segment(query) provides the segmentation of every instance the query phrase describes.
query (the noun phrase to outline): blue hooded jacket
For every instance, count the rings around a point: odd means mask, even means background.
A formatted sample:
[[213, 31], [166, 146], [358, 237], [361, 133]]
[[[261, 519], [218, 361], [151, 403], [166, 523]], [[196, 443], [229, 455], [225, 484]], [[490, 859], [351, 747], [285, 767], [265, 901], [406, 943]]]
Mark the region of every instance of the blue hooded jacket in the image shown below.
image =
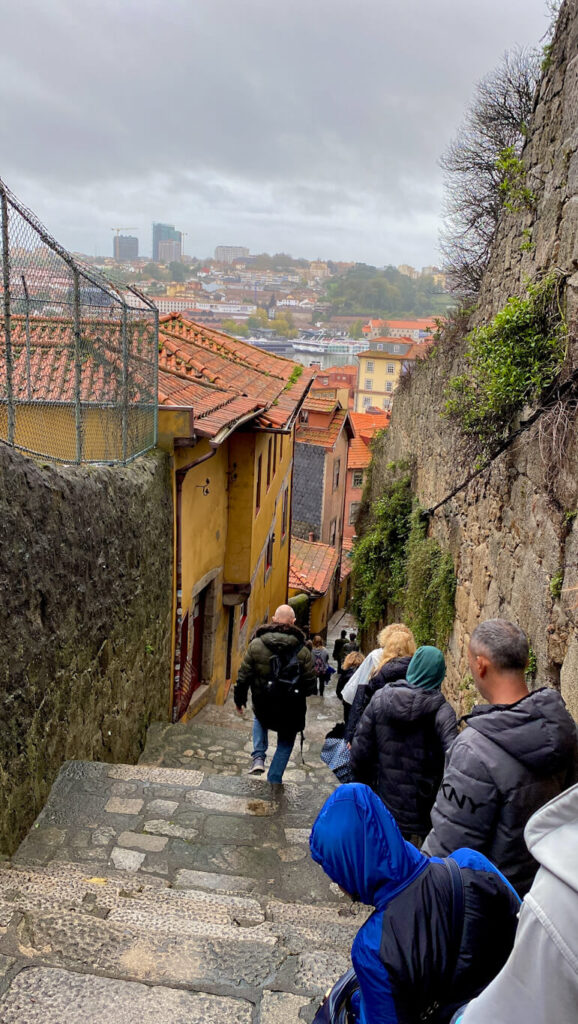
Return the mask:
[[484, 856], [468, 849], [457, 850], [451, 857], [461, 866], [464, 885], [464, 923], [461, 939], [451, 934], [452, 883], [441, 859], [428, 857], [402, 838], [393, 816], [368, 786], [352, 783], [335, 790], [324, 804], [313, 826], [310, 838], [311, 855], [331, 879], [357, 900], [376, 908], [355, 937], [351, 956], [360, 986], [359, 1024], [403, 1024], [414, 1020], [415, 1001], [422, 993], [427, 1008], [431, 995], [446, 981], [452, 981], [452, 1004], [446, 1015], [432, 1016], [430, 1021], [449, 1021], [454, 1010], [464, 1002], [462, 991], [480, 991], [506, 960], [513, 942], [519, 900], [511, 886]]

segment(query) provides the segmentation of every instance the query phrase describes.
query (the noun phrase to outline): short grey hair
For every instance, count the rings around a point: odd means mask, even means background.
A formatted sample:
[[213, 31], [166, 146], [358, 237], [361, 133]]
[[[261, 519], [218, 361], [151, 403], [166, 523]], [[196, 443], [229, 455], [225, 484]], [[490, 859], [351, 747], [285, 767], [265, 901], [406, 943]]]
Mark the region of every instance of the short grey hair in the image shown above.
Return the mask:
[[524, 670], [528, 664], [529, 652], [529, 646], [527, 638], [522, 629], [514, 623], [504, 619], [489, 619], [478, 625], [471, 636], [470, 645], [473, 655], [482, 654], [489, 658], [496, 667], [503, 670], [514, 671]]

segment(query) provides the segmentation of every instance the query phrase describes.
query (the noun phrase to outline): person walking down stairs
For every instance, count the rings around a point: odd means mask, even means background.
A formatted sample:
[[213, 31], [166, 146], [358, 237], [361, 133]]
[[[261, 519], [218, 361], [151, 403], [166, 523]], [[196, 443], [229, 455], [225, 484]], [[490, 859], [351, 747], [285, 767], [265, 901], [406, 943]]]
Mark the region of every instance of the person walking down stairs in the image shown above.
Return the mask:
[[318, 683], [318, 694], [323, 697], [325, 685], [330, 676], [329, 667], [329, 652], [325, 647], [321, 636], [317, 635], [313, 639], [313, 648], [312, 652], [313, 658], [314, 668]]
[[277, 746], [266, 777], [271, 784], [279, 784], [291, 755], [297, 734], [304, 729], [307, 709], [306, 698], [316, 693], [316, 678], [312, 656], [306, 645], [304, 633], [295, 625], [295, 613], [289, 605], [281, 605], [276, 611], [271, 622], [259, 628], [249, 645], [239, 671], [234, 691], [234, 702], [238, 714], [243, 715], [250, 688], [254, 715], [252, 764], [248, 774], [262, 774], [265, 769], [269, 729], [277, 733]]

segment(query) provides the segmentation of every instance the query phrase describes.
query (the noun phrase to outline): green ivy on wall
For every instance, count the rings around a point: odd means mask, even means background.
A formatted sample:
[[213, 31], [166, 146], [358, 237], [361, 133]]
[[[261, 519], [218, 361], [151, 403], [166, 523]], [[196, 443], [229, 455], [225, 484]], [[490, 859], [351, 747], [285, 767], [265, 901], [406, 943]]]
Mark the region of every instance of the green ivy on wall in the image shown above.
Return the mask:
[[526, 404], [536, 402], [558, 375], [566, 354], [567, 329], [560, 296], [561, 278], [552, 273], [542, 281], [528, 287], [527, 298], [511, 297], [489, 324], [474, 329], [467, 337], [466, 357], [468, 372], [452, 378], [446, 390], [445, 414], [457, 421], [463, 433], [477, 440], [483, 453], [490, 452], [493, 444], [503, 436], [512, 419]]
[[[382, 495], [371, 507], [366, 530], [355, 545], [353, 557], [353, 586], [352, 609], [362, 629], [376, 628], [390, 617], [401, 618], [412, 630], [418, 644], [432, 644], [443, 648], [447, 646], [454, 619], [456, 579], [451, 555], [444, 551], [436, 539], [427, 536], [427, 526], [421, 509], [412, 500], [411, 475], [404, 473], [387, 485]], [[399, 472], [401, 467], [392, 463], [392, 470]]]

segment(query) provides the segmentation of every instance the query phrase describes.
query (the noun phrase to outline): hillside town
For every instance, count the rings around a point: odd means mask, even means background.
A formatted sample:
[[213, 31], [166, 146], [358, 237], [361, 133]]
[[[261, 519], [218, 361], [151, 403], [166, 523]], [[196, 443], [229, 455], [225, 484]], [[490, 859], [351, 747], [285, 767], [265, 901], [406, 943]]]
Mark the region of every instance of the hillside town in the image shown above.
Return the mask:
[[7, 101], [0, 129], [0, 557], [0, 1024], [511, 1024], [576, 1024], [578, 990], [578, 0], [548, 3], [545, 35], [533, 0], [471, 2], [464, 10], [382, 6], [286, 9], [203, 1], [176, 11], [147, 0], [138, 8], [45, 7], [32, 0], [30, 11], [8, 10], [0, 60]]

